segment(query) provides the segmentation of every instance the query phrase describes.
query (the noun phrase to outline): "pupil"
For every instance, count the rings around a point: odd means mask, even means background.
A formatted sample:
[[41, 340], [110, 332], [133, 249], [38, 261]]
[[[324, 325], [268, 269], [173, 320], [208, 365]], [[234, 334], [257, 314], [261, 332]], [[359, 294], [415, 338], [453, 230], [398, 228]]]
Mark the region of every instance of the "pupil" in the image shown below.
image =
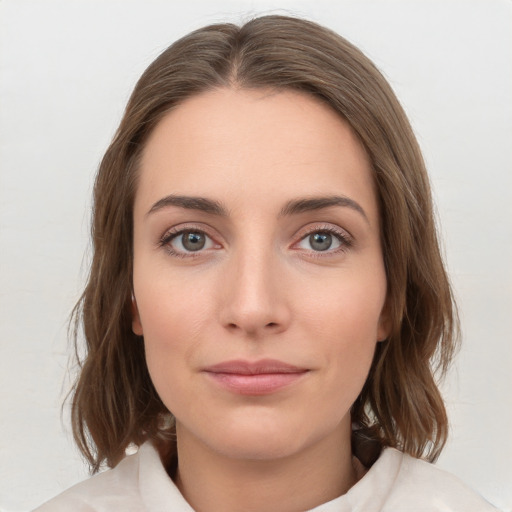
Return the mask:
[[190, 232], [191, 233], [184, 233], [182, 241], [183, 241], [183, 245], [187, 250], [192, 251], [197, 251], [203, 248], [205, 244], [205, 238], [203, 234]]
[[330, 248], [332, 241], [332, 235], [325, 233], [315, 233], [309, 236], [311, 247], [315, 250], [320, 251], [324, 251]]

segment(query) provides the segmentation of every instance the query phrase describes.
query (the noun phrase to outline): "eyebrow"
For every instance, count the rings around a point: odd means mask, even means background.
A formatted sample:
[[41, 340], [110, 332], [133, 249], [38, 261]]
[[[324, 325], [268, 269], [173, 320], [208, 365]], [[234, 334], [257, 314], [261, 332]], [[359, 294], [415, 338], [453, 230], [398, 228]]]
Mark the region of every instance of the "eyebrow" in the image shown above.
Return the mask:
[[207, 213], [220, 216], [227, 216], [227, 210], [217, 201], [201, 197], [174, 195], [169, 195], [157, 201], [145, 215], [148, 215], [169, 206], [175, 206], [186, 209], [197, 210]]
[[324, 209], [335, 206], [346, 207], [351, 209], [357, 212], [369, 223], [367, 215], [361, 205], [352, 199], [345, 196], [334, 195], [332, 196], [326, 196], [306, 198], [289, 201], [282, 209], [279, 216], [286, 216]]
[[[368, 218], [363, 208], [354, 200], [345, 196], [333, 195], [331, 196], [325, 196], [305, 198], [301, 198], [287, 202], [280, 211], [279, 216], [289, 216], [323, 209], [335, 206], [349, 208], [357, 212], [369, 223]], [[206, 213], [224, 217], [228, 217], [228, 211], [220, 202], [210, 199], [202, 197], [175, 195], [169, 195], [156, 202], [146, 214], [148, 215], [170, 206], [175, 206], [181, 208], [201, 211]]]

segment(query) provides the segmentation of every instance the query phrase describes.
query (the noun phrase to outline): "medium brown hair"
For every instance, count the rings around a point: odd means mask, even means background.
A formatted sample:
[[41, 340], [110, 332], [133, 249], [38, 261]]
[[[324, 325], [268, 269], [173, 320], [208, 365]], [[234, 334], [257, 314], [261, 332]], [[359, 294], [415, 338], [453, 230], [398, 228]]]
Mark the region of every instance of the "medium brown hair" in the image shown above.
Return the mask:
[[[133, 207], [139, 160], [147, 138], [164, 115], [187, 98], [217, 87], [288, 89], [303, 92], [323, 101], [348, 122], [363, 144], [371, 160], [381, 213], [381, 238], [388, 285], [387, 308], [392, 327], [388, 339], [377, 346], [369, 377], [351, 410], [356, 442], [396, 447], [412, 455], [435, 460], [447, 439], [448, 424], [443, 401], [436, 383], [436, 373], [444, 374], [455, 351], [458, 324], [452, 294], [439, 250], [428, 179], [421, 153], [405, 114], [387, 81], [364, 54], [337, 34], [310, 21], [282, 16], [263, 16], [241, 26], [220, 23], [197, 30], [174, 43], [149, 66], [136, 85], [117, 132], [100, 165], [95, 184], [92, 227], [93, 259], [87, 286], [74, 311], [76, 353], [82, 352], [77, 332], [81, 323], [86, 345], [84, 355], [79, 358], [79, 374], [72, 393], [72, 418], [74, 438], [95, 472], [105, 462], [112, 467], [121, 460], [129, 444], [139, 445], [150, 439], [171, 456], [175, 450], [175, 421], [154, 389], [146, 365], [143, 341], [131, 331], [131, 306], [133, 243]], [[375, 455], [365, 457], [368, 464]]]

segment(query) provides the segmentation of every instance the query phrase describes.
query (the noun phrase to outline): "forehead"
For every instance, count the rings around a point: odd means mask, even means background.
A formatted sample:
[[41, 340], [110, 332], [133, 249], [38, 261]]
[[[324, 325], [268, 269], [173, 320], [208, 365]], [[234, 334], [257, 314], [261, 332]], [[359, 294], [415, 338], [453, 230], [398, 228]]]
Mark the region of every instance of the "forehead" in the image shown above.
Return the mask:
[[225, 202], [243, 196], [245, 204], [261, 202], [265, 199], [283, 202], [291, 197], [340, 194], [355, 196], [372, 212], [376, 202], [371, 166], [365, 150], [347, 123], [327, 105], [309, 95], [292, 91], [247, 90], [222, 88], [197, 95], [187, 100], [168, 113], [156, 127], [149, 138], [143, 151], [136, 202], [150, 203], [167, 194], [197, 195], [212, 197]]

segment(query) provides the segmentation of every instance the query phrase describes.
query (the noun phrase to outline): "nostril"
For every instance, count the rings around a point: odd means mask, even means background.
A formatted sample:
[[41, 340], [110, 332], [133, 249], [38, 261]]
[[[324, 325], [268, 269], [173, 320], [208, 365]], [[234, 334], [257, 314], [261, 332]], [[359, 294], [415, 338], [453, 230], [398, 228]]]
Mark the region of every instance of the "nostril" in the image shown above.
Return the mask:
[[271, 322], [267, 324], [267, 327], [274, 327], [278, 325], [274, 322]]

